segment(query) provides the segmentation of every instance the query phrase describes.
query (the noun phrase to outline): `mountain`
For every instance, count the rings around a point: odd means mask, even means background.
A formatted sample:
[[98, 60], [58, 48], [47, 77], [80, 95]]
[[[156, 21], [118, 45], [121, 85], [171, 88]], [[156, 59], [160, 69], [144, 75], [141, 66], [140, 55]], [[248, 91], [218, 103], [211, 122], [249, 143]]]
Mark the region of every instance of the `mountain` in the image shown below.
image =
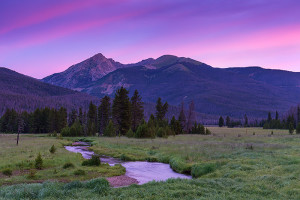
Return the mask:
[[254, 80], [260, 81], [275, 86], [289, 88], [287, 87], [294, 88], [299, 88], [300, 86], [300, 73], [298, 72], [293, 72], [281, 70], [266, 69], [259, 67], [247, 67], [245, 68], [242, 67], [238, 68], [228, 68], [225, 70], [237, 73], [243, 75], [245, 75]]
[[43, 81], [51, 84], [56, 85], [67, 88], [80, 91], [88, 84], [94, 81], [98, 80], [107, 74], [119, 68], [125, 67], [124, 65], [115, 61], [111, 59], [108, 59], [99, 53], [90, 58], [87, 59], [79, 63], [72, 66], [63, 72], [54, 74], [43, 79]]
[[41, 81], [18, 73], [9, 69], [0, 67], [0, 116], [8, 108], [13, 108], [20, 111], [26, 110], [31, 111], [37, 108], [45, 107], [45, 106], [58, 108], [63, 106], [69, 109], [74, 108], [83, 107], [87, 108], [90, 101], [96, 101], [99, 99], [89, 95], [64, 88], [41, 82]]
[[[158, 97], [162, 97], [163, 101], [168, 101], [169, 104], [177, 106], [183, 101], [187, 103], [193, 100], [195, 103], [196, 111], [210, 116], [223, 115], [228, 115], [233, 117], [242, 118], [246, 113], [248, 117], [257, 118], [261, 118], [266, 116], [269, 111], [277, 111], [284, 113], [292, 106], [299, 103], [300, 97], [300, 90], [299, 85], [300, 77], [298, 73], [275, 70], [269, 70], [257, 67], [243, 68], [229, 68], [225, 69], [215, 68], [204, 63], [188, 58], [165, 55], [156, 59], [150, 58], [137, 63], [123, 65], [115, 70], [96, 80], [85, 82], [83, 86], [79, 86], [83, 92], [99, 97], [106, 95], [113, 96], [116, 89], [123, 86], [129, 89], [131, 93], [136, 89], [140, 92], [145, 102], [155, 102]], [[52, 82], [52, 84], [61, 85], [57, 82]]]

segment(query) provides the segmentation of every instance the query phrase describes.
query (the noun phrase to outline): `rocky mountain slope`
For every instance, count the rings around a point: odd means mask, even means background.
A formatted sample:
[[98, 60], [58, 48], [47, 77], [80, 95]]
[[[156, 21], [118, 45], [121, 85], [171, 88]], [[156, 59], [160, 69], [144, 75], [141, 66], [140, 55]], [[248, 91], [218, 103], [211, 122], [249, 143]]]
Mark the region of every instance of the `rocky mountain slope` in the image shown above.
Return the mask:
[[108, 59], [99, 53], [88, 59], [87, 59], [80, 63], [74, 65], [69, 68], [63, 72], [54, 74], [43, 79], [43, 81], [51, 84], [80, 91], [85, 88], [85, 86], [101, 78], [111, 72], [117, 69], [124, 67], [124, 65], [115, 61], [111, 59]]
[[[246, 114], [251, 117], [256, 118], [266, 117], [267, 112], [277, 110], [282, 113], [300, 101], [300, 90], [299, 86], [300, 78], [300, 73], [296, 73], [276, 70], [268, 70], [256, 67], [246, 68], [229, 68], [225, 69], [215, 68], [201, 62], [187, 58], [165, 55], [156, 59], [150, 58], [137, 63], [125, 65], [113, 61], [118, 67], [110, 67], [111, 71], [105, 75], [96, 77], [91, 70], [93, 64], [79, 67], [83, 62], [72, 67], [60, 74], [49, 76], [53, 78], [46, 77], [43, 81], [53, 84], [74, 89], [78, 89], [94, 96], [101, 97], [105, 95], [113, 96], [116, 89], [122, 86], [127, 87], [132, 93], [136, 88], [141, 94], [145, 102], [154, 102], [159, 97], [173, 105], [178, 105], [182, 101], [187, 103], [194, 100], [197, 112], [213, 115], [228, 115], [241, 118]], [[69, 78], [64, 75], [77, 65], [78, 72], [74, 73], [68, 73]], [[84, 82], [77, 74], [85, 74]], [[52, 77], [63, 77], [58, 82]], [[69, 80], [77, 83], [72, 86]], [[88, 64], [93, 62], [85, 60]], [[99, 63], [98, 68], [103, 66]]]

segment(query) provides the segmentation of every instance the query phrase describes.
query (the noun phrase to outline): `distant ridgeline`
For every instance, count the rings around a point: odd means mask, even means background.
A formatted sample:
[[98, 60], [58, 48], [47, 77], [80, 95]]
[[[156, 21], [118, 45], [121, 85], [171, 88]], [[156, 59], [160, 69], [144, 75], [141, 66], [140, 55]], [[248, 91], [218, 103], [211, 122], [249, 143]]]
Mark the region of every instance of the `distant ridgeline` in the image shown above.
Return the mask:
[[53, 108], [51, 109], [47, 107], [42, 109], [37, 108], [34, 112], [30, 112], [24, 111], [19, 113], [12, 109], [8, 109], [0, 119], [0, 131], [7, 133], [48, 133], [56, 136], [58, 132], [62, 136], [89, 136], [102, 135], [112, 137], [120, 135], [125, 135], [129, 137], [143, 138], [166, 137], [173, 135], [186, 133], [195, 134], [210, 134], [209, 130], [204, 128], [204, 126], [196, 122], [195, 106], [192, 101], [189, 106], [188, 114], [186, 117], [183, 102], [177, 120], [174, 115], [171, 120], [166, 119], [166, 114], [168, 111], [169, 106], [167, 102], [163, 103], [159, 97], [155, 107], [155, 117], [152, 113], [147, 123], [144, 118], [144, 102], [136, 89], [134, 93], [130, 99], [128, 95], [129, 91], [123, 87], [116, 91], [113, 101], [107, 95], [101, 99], [101, 103], [98, 107], [92, 102], [90, 102], [88, 112], [84, 111], [81, 107], [72, 110], [68, 113], [66, 108], [62, 107], [58, 109]]
[[58, 108], [63, 107], [69, 110], [76, 108], [81, 107], [86, 110], [88, 108], [90, 101], [96, 102], [99, 101], [99, 98], [90, 96], [90, 95], [53, 85], [42, 82], [39, 80], [23, 75], [11, 70], [4, 68], [0, 68], [0, 116], [2, 116], [7, 109], [13, 109], [18, 112], [26, 111], [31, 112], [38, 108], [44, 108], [46, 107], [60, 109]]

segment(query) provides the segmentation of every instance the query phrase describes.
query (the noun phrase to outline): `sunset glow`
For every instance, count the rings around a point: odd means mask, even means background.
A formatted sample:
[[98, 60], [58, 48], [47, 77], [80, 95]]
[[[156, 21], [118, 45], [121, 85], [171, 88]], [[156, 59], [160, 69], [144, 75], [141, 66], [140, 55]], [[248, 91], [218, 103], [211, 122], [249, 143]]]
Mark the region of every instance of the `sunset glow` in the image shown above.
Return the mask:
[[151, 57], [156, 58], [165, 54], [173, 54], [177, 56], [189, 57], [216, 67], [233, 67], [254, 66], [295, 71], [300, 72], [300, 2], [296, 0], [255, 0], [251, 1], [239, 0], [203, 0], [199, 1], [193, 0], [184, 1], [176, 0], [153, 1], [125, 0], [120, 1], [100, 0], [62, 0], [58, 1], [40, 0], [32, 0], [24, 1], [13, 0], [0, 3], [0, 65], [37, 78], [42, 78], [53, 73], [62, 71], [75, 64], [98, 53], [123, 63], [132, 63]]

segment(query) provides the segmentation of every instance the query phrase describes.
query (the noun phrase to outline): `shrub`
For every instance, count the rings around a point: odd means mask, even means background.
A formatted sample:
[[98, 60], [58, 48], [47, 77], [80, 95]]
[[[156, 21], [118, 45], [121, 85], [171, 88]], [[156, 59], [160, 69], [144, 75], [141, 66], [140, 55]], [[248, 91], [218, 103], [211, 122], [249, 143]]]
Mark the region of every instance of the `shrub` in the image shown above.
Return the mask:
[[53, 137], [57, 137], [57, 132], [55, 130], [52, 135]]
[[299, 122], [296, 129], [296, 133], [299, 134], [300, 134], [300, 124]]
[[116, 135], [116, 130], [115, 130], [113, 122], [110, 120], [108, 125], [106, 127], [103, 133], [103, 136], [111, 137], [115, 137]]
[[[63, 186], [63, 189], [69, 190], [78, 188], [82, 188], [84, 185], [82, 182], [78, 181], [75, 181], [68, 183]], [[73, 173], [76, 175], [75, 173], [76, 171]], [[85, 172], [82, 170], [81, 170], [81, 171]]]
[[63, 167], [65, 169], [70, 168], [74, 168], [74, 164], [70, 162], [68, 162], [64, 164]]
[[134, 137], [134, 133], [131, 128], [130, 128], [128, 132], [126, 134], [127, 137], [130, 138]]
[[27, 177], [30, 179], [32, 179], [36, 177], [36, 175], [37, 171], [35, 169], [31, 169], [29, 172], [29, 173]]
[[3, 175], [7, 176], [11, 176], [12, 174], [12, 170], [7, 168], [8, 169], [4, 169], [2, 172]]
[[135, 138], [153, 138], [155, 137], [155, 133], [152, 127], [148, 127], [148, 123], [147, 125], [144, 121], [143, 123], [139, 125], [134, 135]]
[[149, 162], [157, 162], [157, 158], [155, 157], [148, 157], [145, 159]]
[[54, 154], [56, 151], [56, 149], [54, 145], [53, 144], [49, 150], [50, 153]]
[[167, 134], [164, 128], [160, 127], [157, 131], [157, 134], [155, 134], [159, 137], [167, 137]]
[[205, 164], [196, 164], [192, 166], [191, 174], [193, 178], [197, 178], [207, 174], [210, 173], [214, 172], [217, 169], [218, 165], [219, 164], [213, 163], [207, 163]]
[[36, 159], [35, 160], [35, 168], [40, 170], [41, 169], [43, 168], [43, 160], [40, 153], [39, 153]]
[[96, 178], [98, 179], [94, 179], [89, 181], [85, 183], [85, 187], [93, 190], [93, 192], [100, 194], [106, 194], [109, 190], [110, 188], [109, 183], [106, 179], [102, 178]]
[[70, 136], [71, 135], [70, 132], [70, 128], [68, 126], [64, 127], [61, 131], [61, 136], [66, 137]]
[[125, 154], [121, 154], [120, 159], [120, 160], [125, 161], [130, 161], [131, 160], [130, 157], [126, 156]]
[[101, 164], [100, 157], [97, 155], [92, 155], [91, 159], [86, 160], [82, 162], [82, 165], [85, 166], [99, 166]]
[[205, 133], [206, 135], [210, 135], [211, 133], [211, 132], [207, 127]]
[[70, 127], [70, 134], [68, 135], [73, 136], [82, 136], [83, 134], [83, 127], [77, 119], [74, 124]]
[[74, 175], [78, 176], [82, 176], [86, 174], [84, 170], [79, 169], [75, 171], [74, 170]]
[[294, 133], [294, 124], [291, 122], [289, 125], [289, 133], [292, 134]]

